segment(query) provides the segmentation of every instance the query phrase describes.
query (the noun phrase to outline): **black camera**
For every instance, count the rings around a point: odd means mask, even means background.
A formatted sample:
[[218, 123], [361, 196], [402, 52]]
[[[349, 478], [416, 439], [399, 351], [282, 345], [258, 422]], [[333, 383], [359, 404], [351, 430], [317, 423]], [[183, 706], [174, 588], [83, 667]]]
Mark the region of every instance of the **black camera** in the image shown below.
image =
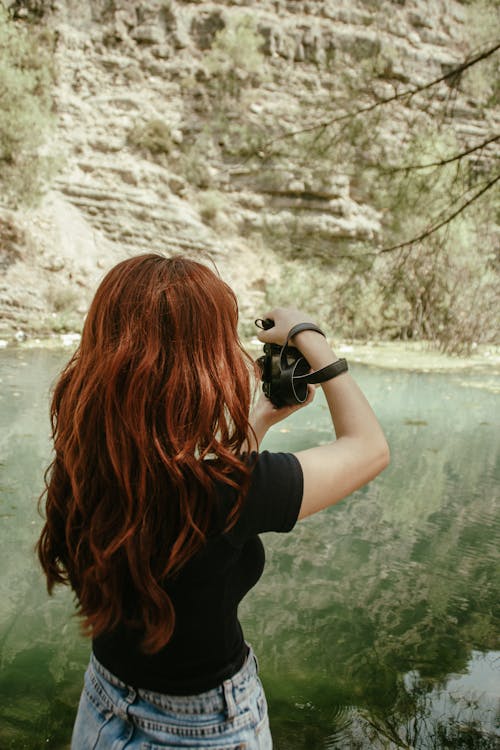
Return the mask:
[[257, 359], [257, 363], [261, 371], [261, 376], [263, 392], [277, 408], [304, 402], [306, 400], [308, 391], [307, 382], [293, 380], [297, 377], [305, 375], [310, 372], [310, 365], [297, 349], [291, 346], [283, 347], [279, 345], [266, 343], [264, 347], [264, 355]]
[[[288, 341], [296, 334], [306, 330], [315, 331], [324, 336], [323, 332], [314, 323], [301, 323], [296, 325], [289, 332], [284, 346], [272, 343], [264, 343], [264, 355], [257, 359], [257, 364], [260, 368], [263, 392], [277, 408], [304, 403], [308, 394], [308, 384], [315, 384], [327, 381], [348, 370], [346, 359], [340, 359], [312, 373], [310, 365], [297, 348], [288, 345]], [[274, 322], [270, 319], [256, 319], [255, 324], [265, 331], [274, 326]]]

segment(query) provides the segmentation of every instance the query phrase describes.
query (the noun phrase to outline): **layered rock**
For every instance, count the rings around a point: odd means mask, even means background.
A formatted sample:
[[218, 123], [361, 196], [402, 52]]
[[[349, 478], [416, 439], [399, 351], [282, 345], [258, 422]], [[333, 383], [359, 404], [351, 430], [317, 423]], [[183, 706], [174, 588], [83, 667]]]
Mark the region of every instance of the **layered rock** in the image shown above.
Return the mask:
[[[310, 126], [324, 115], [325, 101], [345, 108], [345, 86], [338, 74], [347, 71], [353, 86], [365, 65], [377, 61], [376, 93], [382, 97], [440, 76], [464, 58], [464, 8], [459, 2], [337, 2], [253, 1], [227, 2], [152, 2], [55, 0], [44, 4], [44, 21], [56, 27], [58, 36], [56, 103], [59, 123], [52, 142], [63, 166], [43, 204], [36, 211], [1, 215], [4, 232], [15, 226], [24, 239], [3, 244], [0, 312], [4, 334], [19, 328], [70, 328], [85, 308], [100, 275], [118, 259], [142, 252], [186, 253], [195, 258], [212, 258], [238, 292], [245, 317], [254, 318], [264, 303], [267, 279], [277, 278], [283, 258], [279, 253], [280, 238], [294, 237], [294, 245], [307, 257], [308, 238], [314, 236], [316, 249], [326, 254], [340, 243], [376, 244], [381, 228], [379, 213], [363, 202], [362, 192], [334, 164], [326, 163], [319, 172], [282, 154], [279, 172], [263, 153], [261, 161], [237, 153], [230, 158], [214, 141], [214, 132], [237, 132], [244, 109], [247, 126], [264, 135]], [[266, 72], [256, 84], [243, 72], [240, 93], [218, 110], [210, 84], [215, 78], [206, 61], [218, 33], [239, 18], [250, 16], [260, 37]], [[485, 116], [463, 97], [454, 106], [455, 131], [481, 140], [498, 127], [498, 113]], [[385, 135], [388, 153], [399, 150], [419, 103], [397, 106]], [[165, 123], [170, 138], [144, 148], [131, 135], [150, 123]], [[446, 92], [439, 88], [426, 117], [440, 111], [446, 124]]]

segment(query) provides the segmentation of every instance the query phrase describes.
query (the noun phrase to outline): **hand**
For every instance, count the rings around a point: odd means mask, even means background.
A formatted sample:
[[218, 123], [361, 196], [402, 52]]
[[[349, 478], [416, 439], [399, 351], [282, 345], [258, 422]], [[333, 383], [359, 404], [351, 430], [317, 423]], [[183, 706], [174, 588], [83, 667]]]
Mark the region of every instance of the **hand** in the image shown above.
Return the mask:
[[[316, 331], [305, 330], [295, 335], [288, 343], [300, 350], [312, 369], [319, 369], [335, 361], [336, 357], [324, 336]], [[274, 326], [265, 330], [259, 330], [258, 337], [263, 343], [275, 343], [283, 346], [287, 339], [288, 334], [293, 327], [301, 323], [311, 322], [309, 315], [294, 308], [277, 308], [265, 314], [264, 318], [268, 318], [274, 321]]]
[[295, 325], [306, 322], [312, 322], [308, 314], [294, 308], [276, 308], [263, 316], [264, 319], [270, 319], [274, 322], [274, 326], [265, 330], [259, 330], [257, 335], [260, 341], [264, 343], [275, 343], [284, 346], [289, 332]]
[[269, 399], [261, 391], [253, 407], [250, 417], [250, 423], [255, 433], [259, 445], [270, 427], [285, 419], [293, 413], [306, 406], [313, 401], [315, 394], [315, 387], [309, 384], [307, 397], [304, 403], [279, 408], [275, 407]]

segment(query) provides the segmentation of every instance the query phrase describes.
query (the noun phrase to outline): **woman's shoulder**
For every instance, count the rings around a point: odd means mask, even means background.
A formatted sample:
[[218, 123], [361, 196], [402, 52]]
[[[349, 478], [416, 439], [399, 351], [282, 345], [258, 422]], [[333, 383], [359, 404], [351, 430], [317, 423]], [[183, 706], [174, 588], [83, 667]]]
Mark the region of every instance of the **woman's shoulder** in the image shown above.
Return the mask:
[[298, 480], [302, 478], [302, 471], [301, 466], [295, 454], [288, 452], [276, 452], [265, 450], [258, 452], [250, 453], [247, 459], [250, 465], [252, 477], [252, 486], [262, 483], [265, 485], [285, 482]]
[[266, 451], [249, 454], [244, 459], [250, 463], [251, 473], [249, 488], [243, 503], [242, 509], [235, 528], [239, 535], [248, 536], [259, 534], [267, 531], [286, 532], [292, 530], [299, 514], [303, 491], [303, 478], [300, 463], [293, 453]]

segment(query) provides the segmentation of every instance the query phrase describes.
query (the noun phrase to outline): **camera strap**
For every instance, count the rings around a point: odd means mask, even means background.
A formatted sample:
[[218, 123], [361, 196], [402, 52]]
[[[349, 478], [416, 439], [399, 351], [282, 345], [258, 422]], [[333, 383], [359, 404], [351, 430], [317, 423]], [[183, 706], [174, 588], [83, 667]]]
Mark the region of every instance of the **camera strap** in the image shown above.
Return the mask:
[[[293, 382], [313, 384], [318, 384], [329, 380], [348, 370], [348, 366], [347, 362], [343, 357], [336, 361], [316, 371], [302, 375], [292, 375]], [[303, 331], [315, 331], [326, 337], [323, 331], [313, 323], [305, 323], [296, 324], [289, 332], [285, 343], [281, 350], [280, 359], [280, 366], [283, 371], [287, 368], [286, 350], [290, 339], [294, 336]]]
[[311, 384], [318, 384], [327, 381], [348, 370], [348, 365], [345, 358], [339, 358], [338, 360], [320, 369], [305, 375], [294, 375], [293, 381], [304, 382]]

